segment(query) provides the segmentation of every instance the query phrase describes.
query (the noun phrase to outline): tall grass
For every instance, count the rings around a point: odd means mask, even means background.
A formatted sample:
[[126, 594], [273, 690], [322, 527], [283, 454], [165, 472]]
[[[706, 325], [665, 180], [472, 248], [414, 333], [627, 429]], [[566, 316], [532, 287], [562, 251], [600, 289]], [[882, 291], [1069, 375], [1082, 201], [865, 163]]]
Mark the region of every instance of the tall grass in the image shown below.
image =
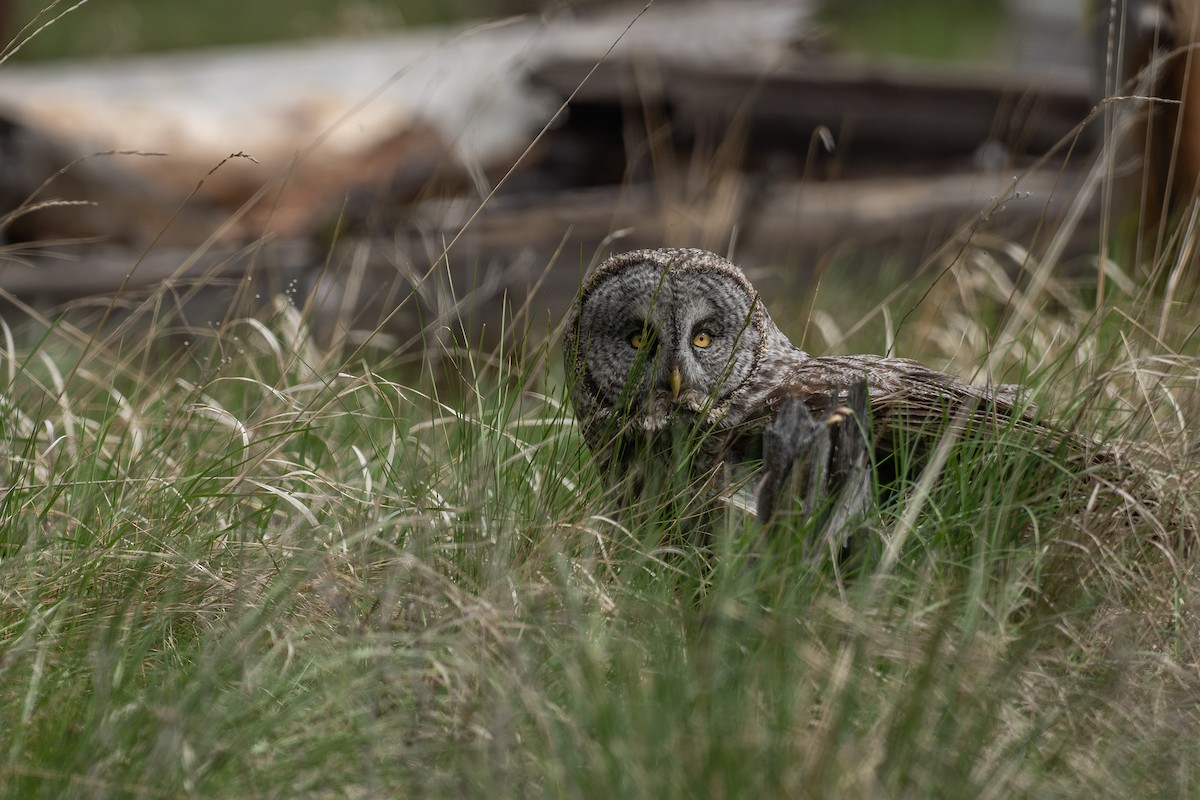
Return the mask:
[[[1158, 506], [1127, 514], [1086, 495], [1052, 452], [1013, 432], [956, 447], [917, 514], [905, 514], [915, 494], [901, 491], [867, 521], [874, 549], [853, 577], [804, 556], [800, 532], [761, 542], [752, 524], [731, 515], [704, 552], [666, 534], [671, 520], [623, 516], [594, 470], [565, 404], [557, 356], [546, 343], [498, 360], [457, 352], [458, 382], [321, 353], [295, 308], [271, 318], [235, 321], [179, 347], [150, 332], [137, 348], [89, 349], [62, 324], [26, 341], [8, 335], [0, 364], [0, 720], [0, 770], [6, 797], [731, 796], [1000, 797], [1188, 795], [1199, 741], [1194, 518], [1161, 510], [1187, 496], [1165, 485]], [[1079, 394], [1078, 424], [1156, 444], [1178, 477], [1197, 467], [1183, 414], [1162, 414], [1162, 397], [1181, 410], [1195, 401], [1194, 362], [1156, 338], [1118, 333], [1111, 319], [1066, 310], [1034, 320], [1010, 348], [1048, 384], [1044, 402]], [[941, 314], [919, 323], [931, 359], [975, 352], [967, 309], [1000, 302], [974, 270], [939, 284]], [[1195, 312], [1171, 315], [1187, 347]], [[878, 555], [908, 525], [897, 558]], [[1107, 396], [1137, 407], [1110, 411]]]

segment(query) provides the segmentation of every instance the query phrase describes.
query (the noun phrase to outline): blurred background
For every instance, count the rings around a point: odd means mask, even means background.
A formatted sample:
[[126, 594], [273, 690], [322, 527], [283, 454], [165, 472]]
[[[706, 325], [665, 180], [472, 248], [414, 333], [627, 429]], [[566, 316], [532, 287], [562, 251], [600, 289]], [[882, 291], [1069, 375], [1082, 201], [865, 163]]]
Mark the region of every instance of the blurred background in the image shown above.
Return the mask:
[[[963, 248], [1002, 253], [1014, 275], [1031, 256], [1085, 271], [1119, 231], [1166, 218], [1195, 192], [1177, 128], [1188, 120], [1178, 107], [1102, 99], [1123, 93], [1156, 56], [1167, 65], [1142, 80], [1169, 97], [1185, 97], [1189, 74], [1172, 75], [1168, 53], [1192, 36], [1189, 2], [1042, 0], [704, 0], [645, 3], [458, 0], [454, 2], [93, 0], [86, 3], [0, 1], [0, 41], [9, 41], [0, 70], [0, 285], [8, 304], [124, 324], [149, 313], [179, 329], [210, 326], [283, 297], [310, 310], [330, 343], [429, 346], [430, 329], [486, 345], [519, 313], [546, 329], [563, 313], [587, 268], [609, 252], [646, 246], [697, 246], [734, 256], [762, 285], [801, 291], [829, 273], [900, 276], [962, 257]], [[1175, 166], [1156, 177], [1152, 165], [1165, 157]]]

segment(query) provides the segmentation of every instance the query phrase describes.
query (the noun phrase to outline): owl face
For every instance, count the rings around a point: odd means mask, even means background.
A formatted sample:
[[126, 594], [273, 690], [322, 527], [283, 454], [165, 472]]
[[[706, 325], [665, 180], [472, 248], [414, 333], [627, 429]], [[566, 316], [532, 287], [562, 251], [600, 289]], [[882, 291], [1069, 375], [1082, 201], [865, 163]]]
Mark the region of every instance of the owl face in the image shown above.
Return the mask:
[[[758, 299], [741, 276], [679, 255], [690, 251], [650, 251], [650, 255], [626, 254], [618, 269], [606, 264], [586, 287], [578, 311], [576, 364], [588, 386], [591, 402], [603, 409], [627, 409], [634, 422], [648, 430], [658, 429], [677, 411], [691, 412], [708, 421], [720, 412], [723, 403], [754, 371], [761, 336]], [[708, 259], [723, 261], [705, 252]]]

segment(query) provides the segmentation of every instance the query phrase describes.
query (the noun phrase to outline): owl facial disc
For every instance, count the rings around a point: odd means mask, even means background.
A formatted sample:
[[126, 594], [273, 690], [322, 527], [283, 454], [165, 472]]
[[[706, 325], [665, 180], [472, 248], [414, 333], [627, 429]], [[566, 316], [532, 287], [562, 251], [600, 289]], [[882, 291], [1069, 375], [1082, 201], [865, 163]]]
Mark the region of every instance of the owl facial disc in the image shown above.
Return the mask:
[[662, 426], [671, 415], [681, 410], [706, 417], [719, 414], [722, 404], [753, 374], [767, 319], [756, 294], [738, 269], [728, 262], [704, 251], [657, 250], [628, 253], [608, 260], [586, 284], [573, 327], [576, 377], [586, 382], [597, 410], [625, 410], [641, 428], [652, 430]]

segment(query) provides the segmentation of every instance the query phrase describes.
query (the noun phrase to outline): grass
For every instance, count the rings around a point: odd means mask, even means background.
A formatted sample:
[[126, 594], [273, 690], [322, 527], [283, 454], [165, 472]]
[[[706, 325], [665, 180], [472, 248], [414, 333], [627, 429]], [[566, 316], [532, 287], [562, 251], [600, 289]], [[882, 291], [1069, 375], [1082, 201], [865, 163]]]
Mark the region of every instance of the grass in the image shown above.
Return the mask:
[[[459, 355], [462, 384], [429, 379], [369, 357], [347, 365], [306, 338], [303, 313], [287, 307], [265, 323], [232, 322], [179, 349], [155, 338], [106, 350], [60, 323], [32, 341], [14, 335], [2, 355], [0, 547], [0, 772], [7, 797], [683, 796], [930, 797], [1178, 796], [1189, 793], [1199, 738], [1195, 553], [1176, 526], [1164, 538], [1149, 521], [1082, 508], [1053, 459], [1011, 433], [1005, 453], [966, 441], [954, 452], [893, 563], [873, 556], [850, 581], [800, 555], [800, 539], [785, 536], [759, 548], [736, 519], [705, 554], [667, 535], [670, 519], [630, 528], [593, 470], [566, 406], [557, 358], [541, 346], [493, 360]], [[1063, 380], [1112, 326], [1047, 314], [1021, 336], [1026, 358]], [[935, 284], [940, 319], [963, 324], [951, 306], [993, 304], [974, 271]], [[1127, 351], [1072, 379], [1113, 388], [1152, 342], [1126, 339]], [[871, 517], [872, 542], [895, 536], [911, 493]], [[962, 336], [926, 321], [912, 335], [949, 345]], [[1145, 408], [1119, 427], [1134, 431], [1154, 409]]]
[[817, 13], [830, 39], [839, 49], [855, 52], [864, 57], [877, 58], [884, 54], [934, 61], [977, 61], [982, 53], [994, 52], [998, 47], [997, 32], [1003, 29], [1006, 19], [1003, 4], [994, 0], [977, 0], [969, 4], [957, 3], [952, 0], [902, 0], [898, 2], [879, 2], [875, 0], [843, 0], [819, 4]]
[[[486, 0], [256, 0], [252, 4], [235, 0], [208, 0], [202, 4], [178, 0], [85, 0], [84, 4], [38, 34], [20, 52], [23, 59], [118, 57], [140, 52], [281, 41], [309, 37], [372, 35], [388, 28], [445, 23], [526, 10], [527, 3]], [[4, 31], [11, 37], [27, 23], [34, 22], [30, 31], [79, 2], [61, 2], [49, 9], [47, 0], [17, 0]]]
[[[1094, 281], [1048, 280], [1030, 297], [1013, 264], [1036, 268], [1015, 245], [983, 244], [952, 264], [875, 286], [831, 268], [821, 282], [813, 324], [789, 332], [813, 350], [897, 348], [959, 373], [1023, 379], [1044, 411], [1079, 432], [1134, 444], [1162, 486], [1136, 488], [1160, 501], [1129, 513], [1111, 485], [1081, 482], [1058, 454], [1017, 430], [957, 443], [926, 496], [914, 473], [868, 517], [864, 556], [853, 576], [803, 555], [803, 528], [761, 542], [751, 521], [720, 519], [707, 550], [680, 535], [678, 519], [624, 510], [597, 474], [572, 419], [555, 344], [530, 340], [496, 355], [455, 348], [402, 368], [392, 353], [323, 351], [303, 311], [287, 305], [180, 338], [169, 319], [110, 343], [72, 325], [5, 318], [0, 329], [0, 794], [6, 797], [790, 797], [935, 798], [1176, 797], [1194, 795], [1200, 744], [1200, 628], [1194, 535], [1200, 525], [1187, 487], [1200, 467], [1188, 423], [1197, 413], [1197, 302], [1180, 294], [1165, 300], [1154, 274], [1188, 269], [1183, 259], [1129, 265], [1098, 303]], [[1038, 313], [1010, 322], [1026, 299]]]

